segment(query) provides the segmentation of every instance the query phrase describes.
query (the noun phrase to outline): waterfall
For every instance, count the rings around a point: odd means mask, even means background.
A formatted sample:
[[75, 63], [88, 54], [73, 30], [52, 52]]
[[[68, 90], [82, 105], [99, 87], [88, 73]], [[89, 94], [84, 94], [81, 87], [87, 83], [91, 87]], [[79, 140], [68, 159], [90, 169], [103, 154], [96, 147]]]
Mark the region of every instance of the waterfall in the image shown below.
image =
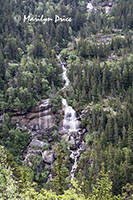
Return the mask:
[[91, 2], [90, 1], [87, 5], [87, 9], [89, 10], [93, 10], [94, 7], [93, 6]]
[[[71, 180], [73, 180], [75, 173], [76, 170], [78, 165], [77, 164], [78, 159], [82, 151], [82, 141], [80, 145], [77, 145], [76, 142], [78, 139], [80, 143], [81, 137], [81, 135], [79, 125], [79, 121], [77, 119], [75, 110], [70, 106], [68, 104], [66, 99], [64, 98], [62, 98], [62, 104], [64, 112], [63, 127], [63, 131], [67, 133], [69, 137], [69, 143], [73, 143], [75, 144], [74, 151], [73, 148], [69, 147], [69, 152], [70, 150], [71, 154], [70, 156], [73, 161], [73, 165], [70, 174]], [[57, 57], [62, 67], [63, 71], [62, 78], [65, 82], [64, 85], [63, 90], [67, 88], [70, 82], [67, 76], [67, 70], [60, 58], [61, 56], [62, 55], [58, 55]]]
[[44, 123], [44, 129], [47, 129], [52, 127], [52, 118], [50, 112], [51, 114], [51, 108], [47, 109], [49, 110], [44, 111], [44, 119], [43, 117]]
[[63, 98], [62, 101], [63, 106], [64, 110], [64, 114], [63, 127], [66, 131], [66, 128], [69, 132], [69, 133], [73, 132], [77, 132], [78, 130], [79, 125], [78, 121], [76, 117], [76, 113], [74, 109], [70, 106], [68, 105], [66, 99]]
[[[51, 108], [49, 108], [46, 110], [44, 110], [42, 109], [44, 105], [42, 104], [40, 105], [39, 106], [39, 117], [38, 121], [39, 129], [44, 129], [44, 130], [52, 127], [53, 125], [53, 120], [51, 114]], [[46, 101], [45, 103], [47, 103]]]

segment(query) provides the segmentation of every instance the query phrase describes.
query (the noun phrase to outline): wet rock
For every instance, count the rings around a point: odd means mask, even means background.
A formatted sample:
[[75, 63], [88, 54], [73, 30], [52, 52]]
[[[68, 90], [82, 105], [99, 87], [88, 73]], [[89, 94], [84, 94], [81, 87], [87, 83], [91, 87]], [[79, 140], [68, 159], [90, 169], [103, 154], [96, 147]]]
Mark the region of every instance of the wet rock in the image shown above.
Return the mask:
[[87, 149], [87, 147], [84, 141], [83, 143], [82, 141], [81, 146], [82, 151], [86, 151]]
[[42, 156], [43, 160], [46, 164], [50, 164], [51, 165], [53, 163], [55, 159], [54, 155], [54, 151], [52, 150], [47, 150], [43, 152], [42, 151]]
[[13, 113], [12, 114], [11, 121], [15, 123], [20, 123], [18, 124], [23, 125], [29, 128], [33, 131], [48, 129], [54, 126], [54, 117], [51, 110], [51, 103], [49, 99], [44, 99], [46, 100], [42, 100], [41, 103], [35, 106], [28, 111], [28, 113], [19, 112]]
[[41, 101], [41, 103], [31, 108], [30, 111], [31, 113], [35, 113], [39, 111], [41, 111], [48, 110], [51, 106], [51, 104], [50, 99], [45, 99]]
[[77, 147], [75, 143], [75, 140], [72, 136], [69, 142], [70, 148], [71, 150], [75, 150]]
[[70, 124], [68, 124], [67, 121], [66, 123], [64, 119], [63, 125], [64, 129], [70, 129]]
[[76, 139], [75, 143], [77, 147], [80, 145], [80, 140], [76, 138]]
[[36, 139], [33, 139], [30, 144], [30, 146], [34, 146], [39, 147], [48, 146], [48, 143], [46, 143]]
[[66, 118], [71, 118], [71, 116], [72, 116], [70, 112], [67, 112], [66, 114]]
[[53, 117], [52, 115], [49, 115], [41, 117], [41, 125], [42, 129], [49, 129], [53, 127], [54, 126], [54, 122]]
[[78, 127], [81, 128], [82, 128], [82, 124], [81, 121], [78, 120]]
[[37, 132], [36, 131], [32, 131], [31, 134], [32, 138], [36, 136], [37, 136]]

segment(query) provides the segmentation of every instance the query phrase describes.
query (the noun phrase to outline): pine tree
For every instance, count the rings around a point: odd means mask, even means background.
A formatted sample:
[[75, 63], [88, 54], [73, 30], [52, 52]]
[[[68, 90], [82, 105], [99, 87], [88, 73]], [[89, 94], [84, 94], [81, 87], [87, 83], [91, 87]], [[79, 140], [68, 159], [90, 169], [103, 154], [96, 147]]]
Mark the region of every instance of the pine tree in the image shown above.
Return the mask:
[[98, 178], [96, 183], [93, 187], [92, 189], [92, 193], [89, 199], [92, 200], [105, 200], [110, 199], [108, 200], [113, 200], [112, 189], [112, 183], [109, 179], [109, 172], [105, 173], [104, 163], [103, 165], [102, 163], [102, 169], [100, 173], [99, 174], [99, 178]]
[[56, 154], [57, 158], [55, 164], [55, 168], [54, 166], [53, 172], [56, 174], [52, 182], [53, 186], [54, 187], [57, 194], [63, 194], [65, 189], [66, 187], [67, 189], [68, 182], [67, 178], [69, 174], [69, 170], [66, 167], [66, 162], [65, 155], [66, 157], [65, 153], [66, 153], [64, 150], [63, 144], [60, 143], [56, 148]]
[[3, 90], [5, 77], [5, 70], [4, 59], [1, 49], [0, 50], [0, 90]]

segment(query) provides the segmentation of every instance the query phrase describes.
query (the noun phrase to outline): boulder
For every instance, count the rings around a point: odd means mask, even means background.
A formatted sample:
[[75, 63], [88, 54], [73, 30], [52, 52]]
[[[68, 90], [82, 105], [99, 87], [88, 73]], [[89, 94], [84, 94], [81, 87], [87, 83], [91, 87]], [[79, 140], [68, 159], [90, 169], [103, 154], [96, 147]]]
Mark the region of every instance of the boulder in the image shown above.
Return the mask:
[[33, 139], [30, 144], [30, 146], [34, 146], [39, 147], [48, 146], [48, 143], [46, 143], [37, 139]]
[[70, 146], [70, 149], [73, 150], [77, 149], [74, 138], [72, 136], [69, 142]]
[[52, 150], [47, 150], [43, 152], [42, 153], [42, 157], [44, 162], [47, 164], [51, 165], [54, 161], [55, 160], [54, 155], [54, 151]]

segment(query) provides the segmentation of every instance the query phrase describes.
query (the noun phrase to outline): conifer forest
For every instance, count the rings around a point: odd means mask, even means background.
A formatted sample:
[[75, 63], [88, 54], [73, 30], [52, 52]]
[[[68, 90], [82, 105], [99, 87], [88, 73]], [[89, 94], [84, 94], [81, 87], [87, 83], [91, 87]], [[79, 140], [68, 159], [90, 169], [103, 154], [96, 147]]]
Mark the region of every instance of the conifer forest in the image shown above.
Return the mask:
[[133, 0], [20, 0], [0, 0], [0, 200], [133, 200]]

